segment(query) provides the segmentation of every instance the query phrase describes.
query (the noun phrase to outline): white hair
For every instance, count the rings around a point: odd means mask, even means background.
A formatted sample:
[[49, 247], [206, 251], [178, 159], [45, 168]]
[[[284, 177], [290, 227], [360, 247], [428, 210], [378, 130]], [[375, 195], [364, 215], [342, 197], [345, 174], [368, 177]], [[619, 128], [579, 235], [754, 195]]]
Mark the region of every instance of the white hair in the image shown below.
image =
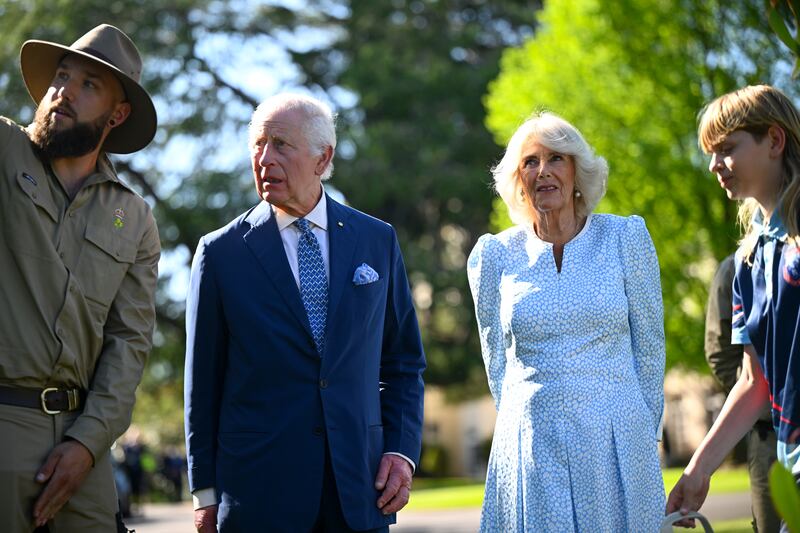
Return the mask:
[[[301, 125], [301, 131], [312, 152], [316, 155], [322, 155], [329, 146], [334, 152], [337, 144], [335, 127], [336, 115], [327, 104], [320, 100], [310, 96], [292, 93], [281, 93], [267, 98], [257, 106], [252, 115], [249, 127], [250, 146], [254, 144], [267, 115], [279, 110], [300, 110], [306, 118]], [[325, 181], [331, 177], [333, 170], [333, 158], [320, 178]]]
[[575, 165], [575, 187], [581, 194], [575, 198], [575, 211], [577, 216], [587, 216], [591, 213], [605, 193], [608, 174], [608, 165], [604, 158], [597, 155], [581, 134], [572, 124], [552, 113], [544, 112], [533, 116], [524, 122], [511, 137], [502, 160], [492, 170], [495, 189], [506, 204], [511, 220], [517, 224], [533, 223], [534, 211], [522, 196], [523, 186], [519, 174], [519, 170], [523, 147], [532, 139], [549, 149], [573, 157]]

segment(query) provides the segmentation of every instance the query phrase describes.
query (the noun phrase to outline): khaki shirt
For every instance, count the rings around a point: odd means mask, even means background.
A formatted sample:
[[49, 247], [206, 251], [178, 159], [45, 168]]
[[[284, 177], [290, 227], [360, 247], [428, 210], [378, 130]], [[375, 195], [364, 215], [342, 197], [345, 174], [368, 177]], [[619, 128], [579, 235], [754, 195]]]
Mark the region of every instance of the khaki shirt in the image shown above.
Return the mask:
[[10, 120], [0, 117], [0, 385], [41, 388], [50, 386], [85, 389], [88, 393], [84, 410], [65, 434], [83, 443], [96, 457], [106, 451], [129, 424], [137, 388], [151, 344], [155, 318], [154, 295], [160, 251], [158, 231], [148, 204], [119, 179], [105, 155], [98, 162], [99, 171], [89, 177], [72, 202], [48, 165], [38, 158], [25, 131]]
[[709, 292], [705, 326], [705, 350], [706, 358], [714, 375], [723, 387], [727, 395], [737, 381], [743, 357], [743, 346], [731, 344], [732, 318], [732, 289], [735, 267], [733, 255], [730, 255], [720, 262]]

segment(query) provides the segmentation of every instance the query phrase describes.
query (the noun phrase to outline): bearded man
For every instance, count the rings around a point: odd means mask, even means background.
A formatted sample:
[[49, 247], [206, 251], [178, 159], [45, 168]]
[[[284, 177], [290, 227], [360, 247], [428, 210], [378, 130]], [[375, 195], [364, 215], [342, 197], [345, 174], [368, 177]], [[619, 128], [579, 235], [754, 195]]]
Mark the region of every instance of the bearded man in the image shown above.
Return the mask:
[[135, 394], [151, 344], [155, 316], [154, 295], [160, 251], [158, 232], [149, 205], [118, 178], [106, 153], [132, 153], [145, 147], [155, 135], [157, 117], [150, 97], [140, 84], [141, 58], [133, 42], [118, 28], [101, 24], [69, 46], [34, 40], [25, 42], [21, 50], [21, 71], [29, 92], [38, 106], [33, 123], [26, 129], [0, 116], [0, 310], [0, 472], [0, 531], [113, 532], [121, 525], [108, 450], [129, 425]]

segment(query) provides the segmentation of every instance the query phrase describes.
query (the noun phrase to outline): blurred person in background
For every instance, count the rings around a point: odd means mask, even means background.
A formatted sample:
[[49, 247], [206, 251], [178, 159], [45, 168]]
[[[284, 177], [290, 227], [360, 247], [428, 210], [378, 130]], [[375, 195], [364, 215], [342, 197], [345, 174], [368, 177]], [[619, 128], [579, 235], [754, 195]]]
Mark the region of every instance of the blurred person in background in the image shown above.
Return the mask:
[[122, 442], [122, 446], [124, 453], [124, 459], [123, 466], [130, 485], [130, 502], [134, 511], [140, 514], [142, 505], [148, 492], [148, 482], [147, 473], [145, 467], [145, 457], [148, 452], [140, 431], [138, 427], [132, 426], [126, 433], [125, 437]]
[[174, 446], [169, 446], [161, 456], [159, 472], [167, 483], [167, 490], [170, 501], [177, 502], [181, 501], [183, 497], [183, 477], [186, 470], [186, 460], [182, 453]]
[[[721, 261], [714, 277], [709, 293], [705, 326], [705, 351], [706, 359], [713, 373], [725, 392], [729, 394], [739, 377], [742, 365], [743, 349], [740, 344], [731, 344], [732, 320], [732, 288], [735, 271], [734, 255], [731, 254]], [[776, 446], [777, 442], [773, 428], [769, 406], [764, 406], [761, 415], [747, 435], [746, 442], [753, 520], [753, 530], [757, 532], [776, 533], [780, 528], [780, 518], [774, 508], [769, 489], [768, 471], [777, 458]]]

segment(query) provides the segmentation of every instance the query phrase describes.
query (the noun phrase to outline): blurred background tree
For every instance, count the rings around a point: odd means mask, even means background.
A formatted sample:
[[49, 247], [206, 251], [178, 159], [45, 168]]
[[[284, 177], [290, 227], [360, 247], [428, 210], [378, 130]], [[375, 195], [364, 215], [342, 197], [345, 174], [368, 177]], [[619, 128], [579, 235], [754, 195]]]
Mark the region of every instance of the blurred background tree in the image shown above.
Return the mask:
[[[521, 47], [509, 49], [501, 60], [501, 73], [492, 84], [485, 101], [488, 110], [487, 123], [498, 143], [505, 143], [519, 124], [534, 110], [549, 109], [574, 123], [610, 165], [608, 192], [597, 211], [623, 215], [638, 214], [645, 218], [659, 255], [665, 311], [668, 367], [678, 364], [707, 371], [703, 353], [703, 327], [707, 289], [719, 260], [734, 251], [739, 232], [735, 225], [736, 203], [728, 200], [708, 168], [708, 159], [697, 147], [696, 118], [701, 107], [716, 96], [749, 83], [769, 82], [796, 96], [785, 52], [767, 25], [763, 0], [745, 0], [733, 3], [702, 0], [634, 0], [607, 2], [596, 0], [550, 0], [540, 13], [538, 33]], [[496, 200], [492, 223], [497, 230], [509, 224], [503, 203]]]
[[767, 19], [770, 27], [775, 34], [790, 51], [795, 57], [795, 64], [792, 76], [796, 79], [800, 73], [800, 33], [797, 32], [800, 25], [800, 1], [796, 0], [765, 0], [765, 4], [767, 8]]

